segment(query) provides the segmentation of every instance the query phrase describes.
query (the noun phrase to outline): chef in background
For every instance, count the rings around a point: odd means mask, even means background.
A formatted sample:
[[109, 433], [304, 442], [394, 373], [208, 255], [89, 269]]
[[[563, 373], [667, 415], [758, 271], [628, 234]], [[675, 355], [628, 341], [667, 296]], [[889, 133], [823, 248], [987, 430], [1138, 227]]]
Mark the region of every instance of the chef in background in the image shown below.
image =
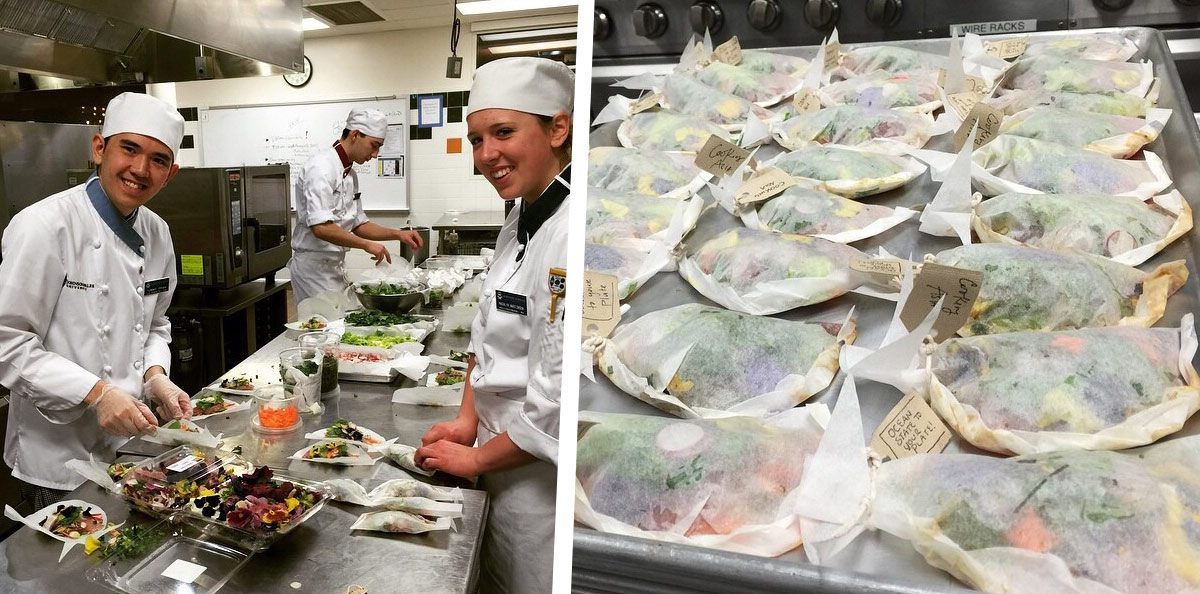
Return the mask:
[[340, 139], [329, 148], [318, 151], [304, 165], [295, 189], [296, 221], [291, 242], [293, 255], [288, 264], [295, 301], [299, 303], [305, 299], [328, 291], [341, 292], [350, 285], [344, 267], [345, 253], [353, 247], [369, 253], [377, 264], [391, 261], [391, 255], [381, 241], [400, 240], [416, 250], [422, 246], [422, 239], [416, 231], [387, 228], [368, 221], [361, 203], [357, 175], [352, 166], [364, 163], [376, 157], [386, 138], [387, 122], [384, 113], [375, 109], [354, 108], [350, 112]]
[[493, 263], [483, 286], [478, 314], [471, 329], [471, 355], [458, 418], [434, 426], [424, 435], [415, 460], [426, 468], [464, 477], [479, 476], [490, 502], [479, 591], [485, 593], [537, 594], [550, 592], [552, 571], [564, 308], [570, 177], [570, 145], [574, 76], [564, 64], [541, 58], [518, 57], [491, 61], [476, 71], [465, 116], [475, 163], [504, 200], [522, 199], [501, 228]]
[[165, 419], [191, 416], [191, 400], [166, 376], [170, 368], [170, 325], [166, 315], [176, 283], [175, 259], [168, 226], [158, 215], [142, 207], [168, 183], [179, 167], [174, 161], [183, 136], [184, 120], [172, 105], [141, 93], [122, 93], [109, 102], [102, 130], [92, 139], [92, 156], [98, 171], [82, 184], [40, 200], [13, 217], [0, 243], [0, 383], [12, 392], [3, 459], [21, 483], [21, 494], [38, 509], [59, 500], [85, 480], [63, 464], [72, 459], [113, 460], [117, 447], [130, 436], [153, 431], [158, 421], [142, 399], [154, 402]]

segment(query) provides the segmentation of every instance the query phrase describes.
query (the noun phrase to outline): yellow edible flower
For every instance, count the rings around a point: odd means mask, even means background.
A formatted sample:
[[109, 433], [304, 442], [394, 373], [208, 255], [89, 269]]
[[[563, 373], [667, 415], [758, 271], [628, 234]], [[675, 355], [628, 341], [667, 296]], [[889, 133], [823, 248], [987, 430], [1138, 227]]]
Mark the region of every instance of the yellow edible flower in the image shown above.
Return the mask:
[[298, 505], [298, 500], [294, 498], [288, 498], [284, 500], [287, 506], [287, 510], [290, 512], [295, 509]]
[[85, 539], [85, 554], [89, 555], [91, 554], [100, 548], [101, 544], [97, 539], [90, 535]]

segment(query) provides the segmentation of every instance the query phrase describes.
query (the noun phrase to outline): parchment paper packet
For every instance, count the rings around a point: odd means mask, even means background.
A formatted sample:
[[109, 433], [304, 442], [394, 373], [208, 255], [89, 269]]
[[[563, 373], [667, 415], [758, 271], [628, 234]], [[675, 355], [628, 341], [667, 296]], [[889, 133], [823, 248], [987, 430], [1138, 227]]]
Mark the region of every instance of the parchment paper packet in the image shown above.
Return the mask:
[[598, 367], [623, 391], [669, 413], [685, 418], [739, 415], [764, 416], [792, 408], [827, 387], [838, 371], [838, 355], [843, 344], [853, 342], [857, 334], [853, 318], [849, 316], [841, 323], [798, 322], [744, 314], [699, 304], [686, 304], [650, 313], [620, 326], [596, 351]]
[[1126, 195], [1146, 200], [1166, 189], [1172, 183], [1158, 156], [1149, 151], [1142, 151], [1146, 160], [1127, 160], [1113, 159], [1099, 153], [1045, 141], [1004, 134], [973, 152], [972, 180], [974, 185], [987, 197], [1010, 192], [1068, 194], [1092, 193]]
[[871, 73], [858, 76], [823, 87], [817, 92], [824, 106], [846, 105], [850, 104], [879, 109], [892, 109], [924, 114], [930, 114], [943, 105], [937, 82], [937, 76], [935, 71], [921, 71], [910, 73], [891, 73], [883, 71], [876, 71]]
[[1025, 90], [1002, 90], [998, 95], [984, 99], [984, 102], [1011, 115], [1032, 107], [1041, 106], [1057, 107], [1080, 112], [1102, 113], [1130, 117], [1144, 117], [1156, 103], [1146, 98], [1119, 92], [1107, 93], [1076, 93], [1061, 91], [1050, 91], [1043, 89], [1027, 89]]
[[902, 153], [914, 148], [922, 148], [931, 137], [951, 130], [937, 126], [931, 116], [886, 109], [869, 108], [858, 105], [839, 105], [793, 116], [781, 122], [771, 124], [770, 129], [773, 136], [780, 145], [792, 151], [810, 144], [835, 144], [853, 146], [868, 146], [892, 154]]
[[916, 212], [903, 207], [890, 207], [860, 203], [807, 185], [795, 185], [784, 190], [781, 194], [765, 201], [742, 205], [737, 205], [733, 196], [725, 189], [713, 186], [711, 191], [718, 202], [732, 210], [748, 228], [790, 234], [807, 235], [842, 243], [850, 243], [880, 234], [911, 218]]
[[586, 237], [589, 242], [606, 245], [630, 239], [657, 241], [672, 249], [695, 225], [703, 207], [703, 199], [697, 195], [684, 199], [653, 197], [588, 187], [587, 195]]
[[813, 563], [826, 563], [865, 529], [881, 530], [909, 542], [931, 565], [944, 570], [973, 587], [991, 593], [1026, 594], [1057, 592], [1080, 594], [1195, 592], [1200, 585], [1192, 561], [1200, 548], [1200, 538], [1190, 527], [1190, 517], [1200, 510], [1200, 474], [1200, 437], [1186, 437], [1124, 453], [1076, 450], [1007, 458], [966, 454], [925, 454], [889, 461], [873, 469], [865, 452], [857, 399], [850, 400], [844, 390], [823, 439], [803, 478], [799, 506], [807, 556]]
[[695, 76], [698, 81], [725, 93], [733, 94], [763, 107], [774, 105], [795, 94], [803, 82], [799, 77], [777, 72], [766, 73], [740, 65], [735, 66], [721, 62], [712, 62], [698, 71]]
[[895, 291], [867, 273], [853, 270], [849, 265], [851, 257], [869, 257], [853, 247], [814, 237], [788, 235], [745, 228], [735, 228], [713, 238], [678, 261], [679, 273], [704, 296], [729, 309], [757, 315], [768, 315], [829, 300], [851, 291], [886, 299], [894, 299]]
[[687, 198], [699, 190], [712, 175], [699, 169], [694, 163], [695, 155], [686, 153], [671, 153], [654, 150], [619, 147], [592, 147], [588, 154], [588, 185], [618, 192], [629, 192], [644, 195], [677, 198]]
[[1146, 145], [1156, 140], [1171, 114], [1171, 110], [1151, 108], [1145, 119], [1115, 115], [1080, 112], [1058, 107], [1032, 107], [1006, 118], [1001, 125], [1000, 133], [1053, 142], [1071, 147], [1095, 151], [1110, 157], [1123, 159], [1132, 157]]
[[1081, 252], [1105, 257], [1130, 266], [1138, 266], [1192, 229], [1192, 212], [1187, 202], [1176, 190], [1145, 202], [1133, 197], [1096, 194], [1068, 195], [1007, 193], [984, 201], [973, 207], [971, 225], [981, 242], [1021, 244], [1041, 249], [1064, 252]]
[[878, 71], [882, 71], [893, 74], [923, 72], [936, 74], [939, 69], [946, 67], [948, 57], [891, 45], [870, 45], [872, 46], [857, 47], [841, 53], [838, 66], [833, 72], [832, 78], [835, 82], [848, 79]]
[[1137, 63], [1091, 60], [1051, 55], [1043, 55], [1023, 58], [1014, 63], [1002, 83], [1005, 88], [1016, 89], [1043, 89], [1049, 91], [1063, 91], [1079, 93], [1097, 93], [1122, 92], [1141, 97], [1145, 96], [1154, 78], [1152, 62], [1146, 61]]
[[731, 142], [735, 141], [733, 133], [715, 123], [697, 117], [666, 110], [654, 110], [637, 113], [622, 119], [617, 131], [618, 141], [625, 147], [664, 151], [680, 151], [694, 153], [698, 152], [708, 140], [710, 136], [714, 135]]
[[867, 149], [833, 144], [807, 145], [764, 162], [763, 166], [775, 166], [794, 176], [820, 182], [827, 191], [854, 199], [887, 191], [904, 185], [920, 177], [926, 170], [926, 166], [916, 159], [871, 151]]
[[361, 530], [408, 534], [419, 534], [434, 531], [448, 530], [453, 528], [453, 520], [448, 517], [440, 517], [435, 520], [416, 514], [404, 511], [380, 511], [362, 514], [351, 526], [351, 530]]
[[1125, 62], [1135, 55], [1139, 49], [1133, 41], [1118, 32], [1100, 32], [1092, 34], [1065, 39], [1045, 40], [1030, 40], [1022, 56], [1029, 57], [1044, 55], [1065, 56], [1090, 60]]
[[739, 416], [716, 419], [679, 419], [634, 415], [581, 413], [576, 470], [575, 519], [581, 524], [606, 532], [770, 557], [780, 555], [801, 545], [801, 534], [793, 506], [806, 459], [816, 449], [828, 411], [822, 404], [788, 410], [769, 419]]
[[1067, 254], [1008, 244], [972, 244], [940, 252], [931, 261], [941, 264], [983, 272], [983, 282], [967, 323], [959, 331], [959, 335], [967, 336], [1026, 330], [1060, 330], [1090, 327], [1125, 325], [1150, 327], [1162, 316], [1168, 297], [1181, 287], [1188, 277], [1186, 262], [1182, 260], [1165, 263], [1148, 272], [1088, 254]]
[[618, 298], [623, 301], [629, 297], [652, 277], [661, 271], [673, 269], [674, 265], [669, 249], [663, 243], [646, 240], [639, 241], [628, 241], [605, 245], [593, 243], [585, 243], [585, 269], [618, 277]]
[[662, 96], [661, 105], [668, 110], [698, 118], [721, 125], [732, 131], [740, 131], [748, 118], [755, 118], [765, 122], [773, 121], [778, 116], [747, 99], [709, 86], [686, 74], [669, 74], [662, 82], [661, 92]]

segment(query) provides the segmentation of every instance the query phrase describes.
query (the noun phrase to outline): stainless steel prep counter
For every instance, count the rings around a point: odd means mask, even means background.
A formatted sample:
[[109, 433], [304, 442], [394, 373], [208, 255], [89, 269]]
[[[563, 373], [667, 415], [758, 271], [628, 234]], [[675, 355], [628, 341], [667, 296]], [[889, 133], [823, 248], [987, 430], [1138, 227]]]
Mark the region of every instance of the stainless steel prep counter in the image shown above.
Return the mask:
[[[226, 592], [343, 594], [354, 583], [373, 593], [464, 594], [475, 591], [482, 533], [487, 513], [487, 495], [481, 491], [464, 487], [464, 517], [455, 521], [457, 529], [419, 535], [393, 535], [376, 532], [351, 532], [350, 525], [369, 508], [333, 502], [266, 551], [254, 555], [221, 590]], [[301, 479], [352, 478], [370, 488], [386, 480], [403, 476], [403, 471], [385, 458], [372, 466], [342, 467], [286, 459], [309, 442], [303, 435], [345, 417], [406, 444], [419, 445], [421, 435], [434, 423], [454, 418], [458, 407], [424, 407], [391, 403], [393, 390], [416, 384], [402, 376], [391, 384], [341, 381], [341, 396], [326, 402], [323, 416], [302, 415], [304, 426], [282, 437], [266, 437], [249, 428], [250, 410], [200, 420], [214, 433], [225, 433], [225, 448], [241, 445], [245, 458]], [[83, 574], [102, 560], [84, 555], [79, 547], [57, 564], [62, 544], [30, 529], [22, 529], [0, 544], [0, 592], [55, 594], [103, 591], [98, 585], [88, 581]], [[154, 523], [147, 515], [129, 512], [129, 504], [88, 481], [69, 496], [101, 505], [114, 522]], [[281, 334], [233, 369], [234, 374], [268, 368], [278, 369], [278, 353], [296, 342]], [[470, 335], [436, 331], [428, 340], [425, 352], [446, 355], [450, 349], [466, 350]], [[170, 449], [135, 438], [119, 451], [126, 454], [153, 455]], [[470, 485], [439, 475], [428, 482], [458, 486]]]
[[[909, 543], [880, 532], [865, 533], [823, 567], [810, 566], [799, 548], [774, 560], [597, 532], [577, 526], [574, 544], [574, 591], [590, 593], [691, 592], [951, 592], [964, 590], [963, 584], [927, 564]], [[1132, 60], [1152, 59], [1155, 73], [1162, 81], [1159, 106], [1175, 110], [1158, 140], [1147, 148], [1161, 157], [1177, 188], [1196, 210], [1200, 203], [1200, 133], [1161, 32], [1147, 28], [1108, 29], [1127, 34], [1140, 48]], [[849, 293], [831, 301], [778, 314], [781, 319], [839, 321], [854, 307], [860, 346], [878, 347], [891, 319], [894, 303]], [[1195, 310], [1200, 302], [1197, 249], [1200, 230], [1195, 229], [1140, 267], [1146, 270], [1170, 260], [1188, 259], [1191, 276], [1183, 288], [1171, 298], [1159, 326], [1177, 325], [1182, 315]], [[674, 271], [656, 274], [629, 299], [630, 309], [622, 318], [630, 321], [650, 312], [692, 302], [710, 303]], [[914, 219], [879, 235], [852, 245], [867, 253], [882, 245], [890, 253], [915, 259], [960, 245], [959, 240], [921, 234]], [[597, 371], [596, 384], [581, 378], [579, 409], [667, 416], [662, 412], [624, 393]], [[862, 410], [864, 432], [869, 436], [902, 395], [896, 388], [861, 380], [857, 384]], [[926, 172], [923, 178], [900, 189], [861, 199], [865, 203], [912, 207], [930, 202], [939, 186]], [[706, 212], [685, 242], [695, 247], [719, 233], [742, 223], [719, 207]], [[945, 55], [949, 54], [949, 39], [887, 42], [894, 45]], [[808, 402], [833, 405], [846, 375], [840, 371], [831, 386]], [[614, 123], [592, 132], [592, 146], [617, 145]], [[1094, 31], [1034, 33], [1030, 36], [1042, 40], [1077, 37]], [[926, 148], [951, 152], [952, 133], [932, 139]], [[774, 51], [812, 59], [817, 47], [778, 48]], [[946, 452], [985, 453], [955, 437]], [[1192, 418], [1178, 435], [1191, 435], [1200, 430], [1200, 419]], [[661, 67], [646, 70], [669, 72], [671, 66]], [[760, 161], [772, 155], [760, 149]]]

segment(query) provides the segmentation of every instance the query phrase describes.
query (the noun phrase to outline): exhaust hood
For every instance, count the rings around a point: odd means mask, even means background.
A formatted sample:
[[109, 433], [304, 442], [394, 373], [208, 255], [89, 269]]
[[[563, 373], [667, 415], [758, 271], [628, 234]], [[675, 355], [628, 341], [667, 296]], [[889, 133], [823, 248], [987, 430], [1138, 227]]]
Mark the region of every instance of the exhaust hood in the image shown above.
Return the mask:
[[282, 74], [303, 69], [302, 0], [0, 0], [0, 69], [32, 75], [36, 88], [62, 88], [64, 78], [76, 85], [154, 83]]

